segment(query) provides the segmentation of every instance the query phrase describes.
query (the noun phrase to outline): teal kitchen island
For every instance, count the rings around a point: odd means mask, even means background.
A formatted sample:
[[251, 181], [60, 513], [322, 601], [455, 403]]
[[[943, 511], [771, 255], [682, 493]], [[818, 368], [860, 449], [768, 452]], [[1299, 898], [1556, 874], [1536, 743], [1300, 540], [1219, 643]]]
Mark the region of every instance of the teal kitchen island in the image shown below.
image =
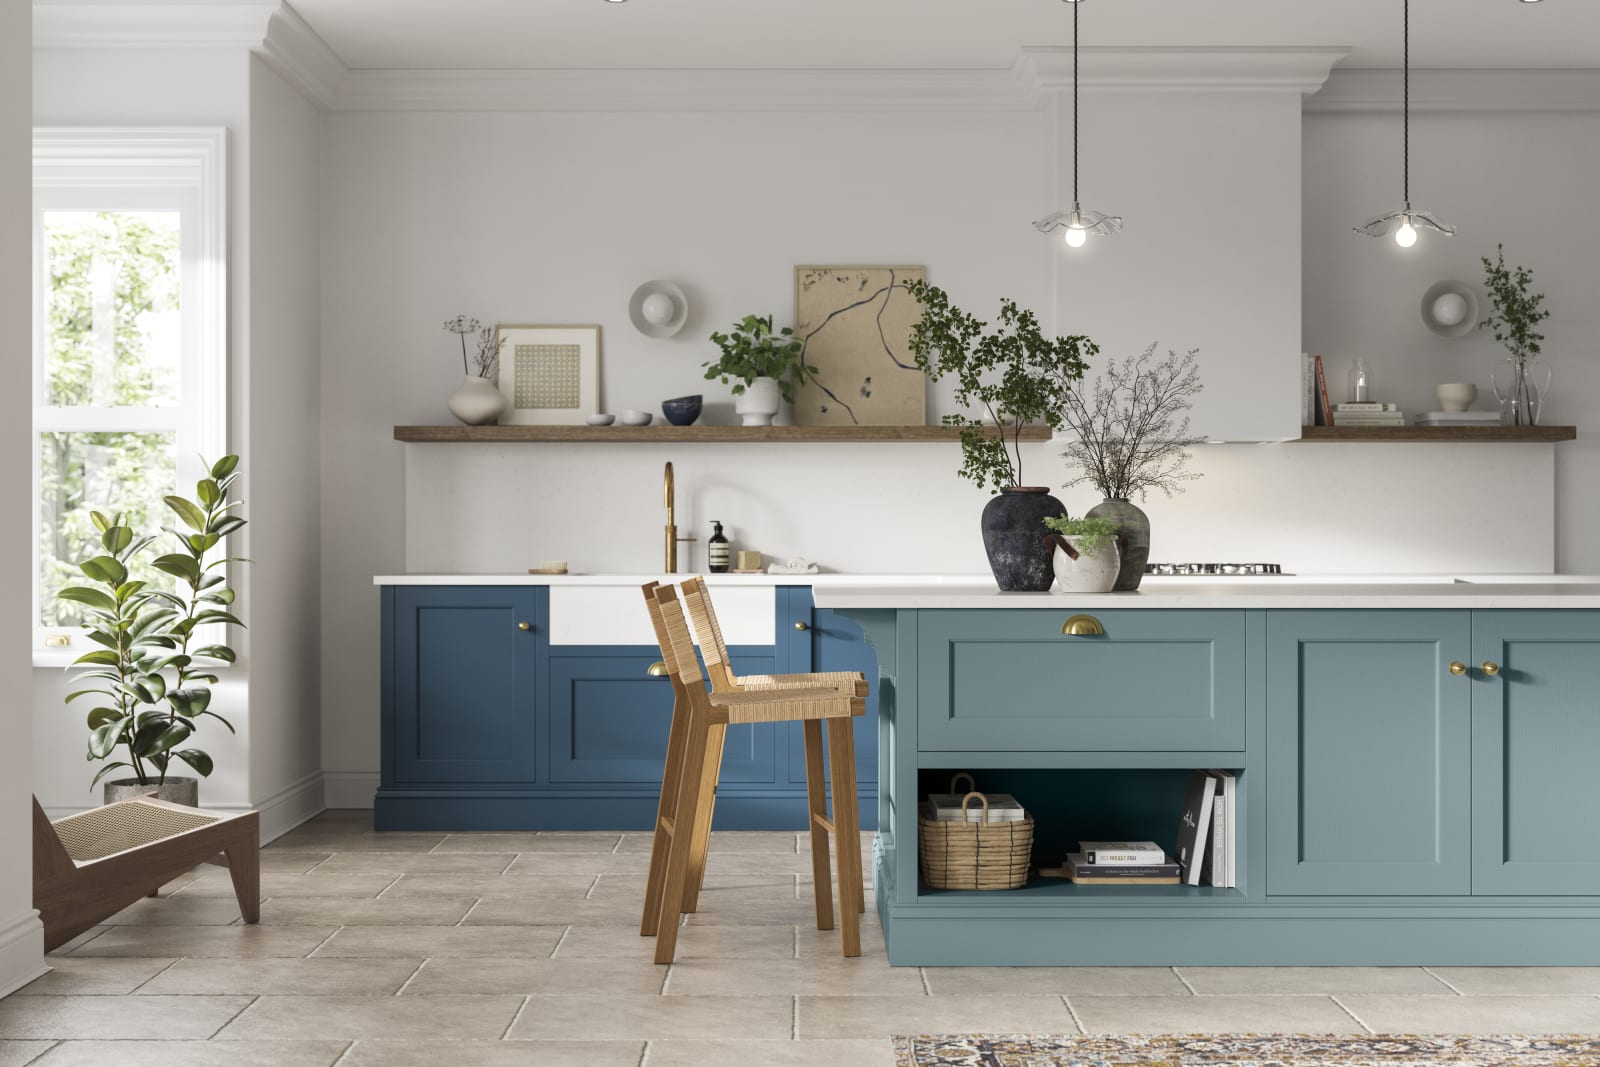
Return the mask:
[[[891, 963], [905, 965], [1592, 965], [1600, 961], [1600, 584], [1296, 584], [1287, 579], [1230, 584], [1159, 582], [1138, 593], [1091, 596], [1007, 594], [968, 585], [817, 586], [814, 605], [857, 623], [878, 655], [878, 814], [873, 886]], [[1151, 839], [1173, 849], [1190, 769], [1230, 770], [1237, 778], [1237, 886], [1083, 886], [1039, 877], [1015, 891], [936, 891], [919, 882], [917, 851], [919, 800], [968, 770], [982, 790], [1013, 793], [1036, 817], [1034, 865], [1057, 866], [1078, 840]]]

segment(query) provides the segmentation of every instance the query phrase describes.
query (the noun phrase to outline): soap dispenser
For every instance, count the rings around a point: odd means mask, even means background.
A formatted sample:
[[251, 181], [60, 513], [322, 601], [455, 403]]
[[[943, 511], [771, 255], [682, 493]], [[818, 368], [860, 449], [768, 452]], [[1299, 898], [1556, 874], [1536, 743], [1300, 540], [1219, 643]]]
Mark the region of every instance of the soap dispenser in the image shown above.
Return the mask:
[[707, 542], [708, 562], [708, 570], [713, 573], [726, 573], [730, 570], [731, 548], [730, 540], [723, 534], [723, 523], [713, 520], [714, 532]]

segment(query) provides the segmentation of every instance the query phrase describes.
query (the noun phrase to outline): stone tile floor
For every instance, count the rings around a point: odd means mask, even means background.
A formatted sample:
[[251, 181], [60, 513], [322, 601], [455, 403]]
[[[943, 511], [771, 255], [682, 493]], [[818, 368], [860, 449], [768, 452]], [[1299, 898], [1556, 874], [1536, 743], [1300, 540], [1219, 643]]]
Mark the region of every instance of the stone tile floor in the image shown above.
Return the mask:
[[688, 918], [676, 965], [657, 968], [636, 928], [650, 841], [642, 833], [374, 834], [366, 812], [328, 812], [263, 851], [262, 924], [240, 925], [226, 870], [199, 867], [51, 956], [54, 971], [0, 1004], [0, 1064], [273, 1067], [538, 1064], [542, 1067], [696, 1067], [821, 1064], [846, 1067], [892, 1064], [891, 1035], [915, 1032], [1600, 1032], [1600, 969], [1226, 968], [890, 969], [869, 895], [860, 960], [839, 958], [837, 934], [814, 929], [808, 842], [796, 833], [716, 833], [701, 912]]

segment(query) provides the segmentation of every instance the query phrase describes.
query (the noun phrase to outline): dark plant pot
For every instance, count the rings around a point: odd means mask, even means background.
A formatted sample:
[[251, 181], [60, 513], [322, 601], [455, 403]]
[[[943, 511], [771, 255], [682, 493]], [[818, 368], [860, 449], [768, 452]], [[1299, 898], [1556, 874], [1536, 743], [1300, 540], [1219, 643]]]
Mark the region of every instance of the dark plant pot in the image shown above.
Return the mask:
[[689, 426], [702, 414], [703, 395], [691, 395], [663, 401], [661, 405], [663, 415], [672, 426]]
[[109, 804], [154, 792], [157, 800], [194, 807], [198, 807], [198, 778], [169, 776], [164, 784], [158, 786], [153, 782], [142, 786], [136, 779], [127, 779], [104, 782], [104, 803]]
[[1138, 506], [1125, 499], [1107, 498], [1088, 512], [1087, 517], [1110, 519], [1118, 524], [1118, 532], [1126, 539], [1122, 551], [1122, 564], [1113, 592], [1132, 591], [1138, 588], [1144, 574], [1150, 551], [1150, 525], [1148, 517]]
[[1001, 591], [1044, 592], [1049, 590], [1054, 579], [1051, 557], [1054, 546], [1045, 539], [1048, 532], [1043, 523], [1044, 518], [1066, 516], [1066, 508], [1043, 487], [1014, 487], [1004, 489], [986, 505], [981, 518], [982, 537], [991, 569]]

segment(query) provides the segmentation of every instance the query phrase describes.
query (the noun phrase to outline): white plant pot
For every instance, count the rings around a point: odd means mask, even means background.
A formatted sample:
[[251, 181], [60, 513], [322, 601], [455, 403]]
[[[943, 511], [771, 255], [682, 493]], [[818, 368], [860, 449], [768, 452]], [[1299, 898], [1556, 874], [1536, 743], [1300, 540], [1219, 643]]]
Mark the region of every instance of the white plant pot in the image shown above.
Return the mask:
[[1115, 586], [1121, 566], [1121, 557], [1115, 539], [1107, 539], [1094, 557], [1084, 552], [1081, 537], [1064, 538], [1080, 553], [1075, 561], [1058, 545], [1053, 551], [1052, 562], [1057, 584], [1057, 593], [1109, 593]]
[[506, 408], [508, 401], [493, 380], [475, 375], [466, 375], [463, 382], [448, 400], [448, 407], [458, 420], [467, 425], [482, 425], [495, 423]]
[[746, 386], [744, 392], [736, 397], [735, 410], [741, 417], [743, 426], [770, 426], [780, 409], [782, 396], [778, 381], [768, 377], [759, 377]]

